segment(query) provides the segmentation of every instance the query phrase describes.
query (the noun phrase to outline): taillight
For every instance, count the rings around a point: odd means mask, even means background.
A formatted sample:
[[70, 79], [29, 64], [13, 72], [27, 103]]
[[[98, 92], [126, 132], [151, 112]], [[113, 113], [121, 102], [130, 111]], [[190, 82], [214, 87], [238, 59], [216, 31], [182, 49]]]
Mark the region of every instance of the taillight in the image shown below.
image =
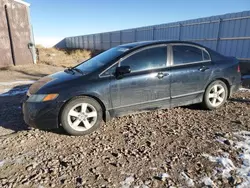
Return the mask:
[[237, 70], [238, 73], [240, 73], [240, 65], [238, 65]]

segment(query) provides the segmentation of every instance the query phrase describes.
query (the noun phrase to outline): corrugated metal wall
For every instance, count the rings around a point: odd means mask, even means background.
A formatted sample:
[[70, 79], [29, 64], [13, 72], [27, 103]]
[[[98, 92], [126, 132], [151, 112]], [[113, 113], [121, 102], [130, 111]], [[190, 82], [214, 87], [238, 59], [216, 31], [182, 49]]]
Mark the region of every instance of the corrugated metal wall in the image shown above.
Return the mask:
[[14, 65], [30, 64], [35, 63], [35, 50], [34, 45], [28, 45], [33, 43], [33, 35], [29, 19], [29, 9], [28, 4], [22, 1], [14, 0], [0, 0], [0, 57], [1, 55], [0, 62], [0, 67], [4, 67]]
[[211, 48], [227, 56], [234, 56], [238, 58], [250, 60], [250, 11], [243, 11], [245, 12], [233, 13], [190, 20], [166, 24], [157, 25], [138, 28], [96, 34], [90, 35], [70, 37], [65, 38], [65, 44], [64, 48], [81, 48], [95, 50], [106, 50], [110, 48], [121, 44], [149, 40], [175, 40], [190, 41], [198, 43]]

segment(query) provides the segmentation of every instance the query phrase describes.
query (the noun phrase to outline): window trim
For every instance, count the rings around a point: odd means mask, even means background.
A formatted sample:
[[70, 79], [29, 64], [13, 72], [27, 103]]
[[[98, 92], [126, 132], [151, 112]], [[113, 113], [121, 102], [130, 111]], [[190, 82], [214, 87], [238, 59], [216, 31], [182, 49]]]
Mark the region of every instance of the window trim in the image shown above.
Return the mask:
[[101, 78], [110, 77], [114, 75], [103, 75], [103, 74], [117, 64], [118, 64], [119, 60], [117, 61], [111, 65], [99, 74], [99, 77]]
[[[120, 66], [120, 62], [123, 60], [136, 53], [144, 50], [147, 49], [164, 46], [168, 47], [167, 48], [167, 56], [166, 67], [162, 67], [164, 68], [171, 67], [175, 67], [180, 66], [193, 64], [200, 63], [211, 62], [211, 56], [209, 52], [208, 52], [206, 48], [194, 44], [182, 43], [168, 43], [164, 44], [159, 44], [150, 46], [146, 46], [136, 50], [128, 54], [121, 58], [117, 61], [101, 72], [99, 75], [100, 78], [110, 77], [114, 75], [102, 75], [103, 73], [107, 71], [111, 68], [117, 64]], [[173, 51], [172, 47], [174, 46], [190, 46], [198, 48], [205, 51], [208, 55], [209, 56], [209, 60], [200, 61], [194, 62], [186, 63], [175, 65], [174, 66]], [[148, 71], [146, 70], [143, 70], [139, 71], [134, 71], [133, 73], [137, 72]], [[153, 69], [147, 69], [149, 70], [153, 70], [160, 69], [162, 68], [157, 68]]]
[[[170, 65], [168, 66], [173, 67], [187, 65], [200, 63], [211, 62], [211, 57], [209, 53], [206, 49], [206, 48], [198, 46], [193, 44], [183, 43], [173, 43], [169, 44], [169, 45], [171, 57]], [[174, 46], [189, 46], [197, 48], [203, 50], [202, 53], [202, 55], [204, 50], [208, 55], [209, 57], [209, 60], [197, 61], [186, 63], [178, 64], [174, 64], [173, 49], [172, 47]], [[202, 56], [203, 58], [203, 55]]]
[[166, 68], [167, 68], [169, 64], [170, 66], [171, 58], [168, 56], [170, 56], [170, 52], [169, 45], [167, 44], [156, 44], [158, 45], [147, 46], [140, 48], [124, 56], [114, 63], [107, 68], [99, 74], [99, 77], [109, 77], [113, 75], [101, 75], [104, 73], [117, 64], [118, 64], [118, 67], [120, 67], [120, 63], [131, 56], [144, 50], [150, 49], [153, 48], [162, 47], [166, 47], [166, 54], [167, 58], [165, 64], [165, 66], [163, 67], [161, 67], [150, 69], [135, 71], [130, 72], [132, 73], [136, 73], [145, 71], [161, 69]]

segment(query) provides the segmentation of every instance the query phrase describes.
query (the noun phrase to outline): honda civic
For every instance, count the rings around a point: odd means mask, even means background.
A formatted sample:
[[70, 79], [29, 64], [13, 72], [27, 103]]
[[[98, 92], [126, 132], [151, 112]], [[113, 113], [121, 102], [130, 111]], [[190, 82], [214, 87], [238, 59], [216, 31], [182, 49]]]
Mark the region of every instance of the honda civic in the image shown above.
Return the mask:
[[241, 77], [238, 59], [231, 57], [227, 57], [201, 45], [189, 42], [175, 41], [148, 41], [125, 44], [112, 48], [74, 67], [65, 70], [42, 78], [32, 85], [29, 89], [23, 105], [24, 120], [29, 126], [44, 129], [50, 129], [57, 128], [61, 126], [71, 135], [84, 135], [92, 132], [100, 126], [102, 121], [109, 121], [111, 118], [133, 113], [158, 109], [201, 103], [204, 108], [211, 110], [220, 108], [233, 93], [238, 90], [241, 83]]

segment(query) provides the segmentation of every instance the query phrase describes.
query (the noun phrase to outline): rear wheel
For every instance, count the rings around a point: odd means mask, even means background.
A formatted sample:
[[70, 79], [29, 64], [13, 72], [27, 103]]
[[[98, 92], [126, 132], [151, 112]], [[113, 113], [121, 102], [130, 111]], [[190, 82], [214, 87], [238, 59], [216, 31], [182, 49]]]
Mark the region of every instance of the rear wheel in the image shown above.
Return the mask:
[[212, 82], [207, 88], [204, 95], [203, 101], [203, 105], [206, 109], [210, 109], [211, 110], [216, 109], [222, 106], [226, 101], [228, 94], [228, 90], [226, 84], [222, 81], [219, 80]]
[[75, 135], [76, 136], [88, 134], [99, 128], [100, 124], [102, 120], [102, 109], [99, 103], [93, 99], [88, 97], [82, 96], [84, 97], [77, 97], [73, 99], [68, 103], [67, 103], [62, 112], [61, 117], [61, 122], [62, 126], [65, 130], [65, 131], [71, 135]]

